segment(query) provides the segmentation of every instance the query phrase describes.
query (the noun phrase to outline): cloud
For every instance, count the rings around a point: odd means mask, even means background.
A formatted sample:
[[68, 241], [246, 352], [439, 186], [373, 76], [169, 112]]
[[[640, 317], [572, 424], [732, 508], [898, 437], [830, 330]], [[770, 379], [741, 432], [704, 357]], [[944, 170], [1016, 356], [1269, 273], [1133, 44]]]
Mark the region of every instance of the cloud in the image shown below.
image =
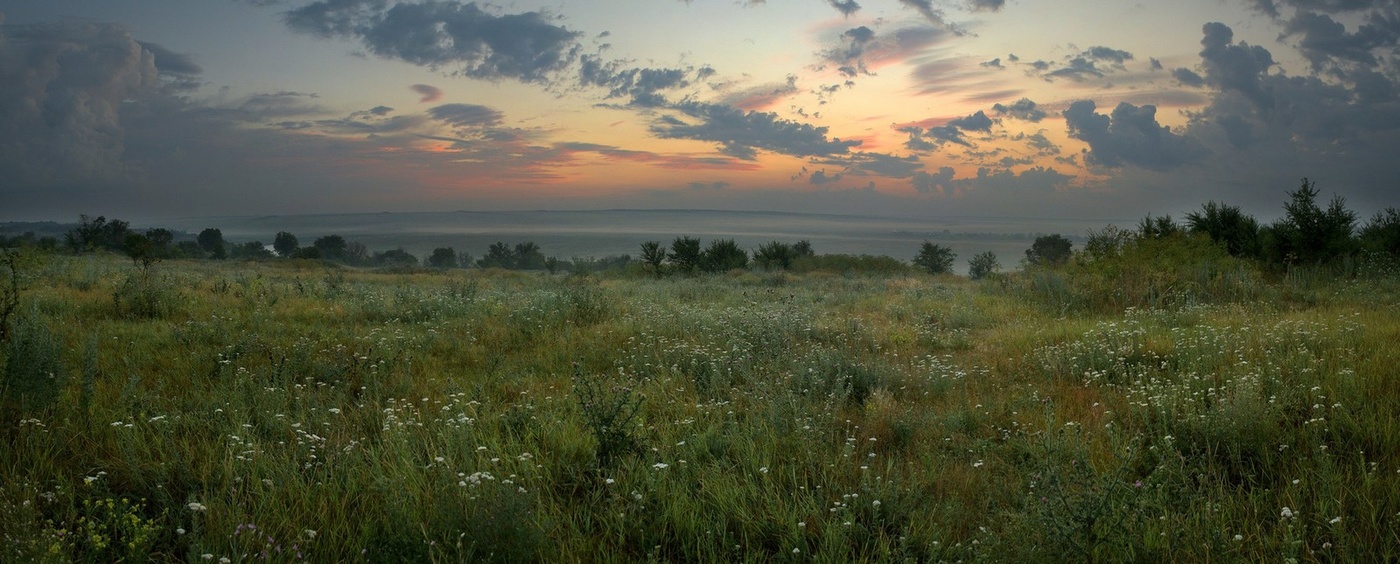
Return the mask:
[[1206, 82], [1204, 78], [1190, 69], [1184, 68], [1177, 68], [1172, 71], [1173, 76], [1177, 82], [1184, 86], [1196, 88], [1204, 86]]
[[[788, 75], [785, 81], [781, 83], [771, 83], [758, 85], [728, 94], [720, 98], [719, 103], [730, 105], [745, 110], [760, 110], [769, 108], [781, 100], [799, 92], [796, 75]], [[819, 91], [821, 96], [828, 96], [840, 88], [839, 84], [831, 88], [826, 87]]]
[[1273, 99], [1261, 88], [1261, 77], [1275, 64], [1270, 53], [1262, 47], [1241, 42], [1237, 45], [1232, 44], [1233, 32], [1226, 24], [1211, 22], [1203, 25], [1203, 49], [1200, 53], [1205, 71], [1204, 77], [1206, 84], [1224, 91], [1229, 90], [1238, 91], [1261, 108], [1273, 107]]
[[155, 43], [136, 41], [140, 46], [153, 54], [156, 68], [159, 73], [187, 76], [192, 76], [202, 74], [204, 70], [188, 55], [182, 54], [171, 51]]
[[[71, 21], [53, 25], [0, 25], [0, 98], [0, 178], [5, 179], [0, 194], [25, 188], [37, 190], [131, 182], [139, 177], [141, 172], [125, 163], [125, 133], [119, 116], [129, 101], [156, 97], [161, 86], [156, 53], [132, 39], [125, 29], [117, 25]], [[163, 49], [165, 63], [190, 73], [198, 68]]]
[[936, 28], [948, 30], [955, 34], [961, 36], [967, 33], [955, 25], [950, 23], [946, 20], [942, 11], [934, 7], [931, 0], [900, 0], [900, 3], [915, 10]]
[[[1078, 54], [1070, 57], [1064, 65], [1044, 74], [1048, 78], [1066, 78], [1076, 81], [1084, 81], [1090, 77], [1103, 78], [1107, 73], [1124, 70], [1124, 62], [1134, 58], [1132, 53], [1125, 51], [1102, 46], [1094, 46]], [[1051, 65], [1038, 60], [1034, 66], [1038, 70], [1044, 70], [1049, 69]], [[1105, 63], [1107, 67], [1100, 67], [1098, 63]]]
[[684, 87], [690, 84], [689, 76], [693, 69], [628, 67], [621, 61], [611, 61], [595, 55], [585, 55], [580, 58], [579, 79], [580, 83], [586, 86], [594, 86], [608, 89], [608, 98], [631, 97], [630, 105], [645, 107], [654, 107], [666, 104], [666, 100], [659, 92]]
[[466, 128], [492, 126], [500, 124], [504, 115], [500, 112], [485, 106], [470, 104], [453, 103], [436, 106], [428, 111], [432, 118], [455, 127], [462, 127]]
[[1194, 140], [1177, 135], [1155, 121], [1156, 107], [1151, 105], [1137, 106], [1124, 102], [1119, 104], [1110, 115], [1099, 114], [1093, 101], [1083, 100], [1072, 103], [1063, 113], [1071, 137], [1088, 143], [1090, 147], [1088, 162], [1114, 168], [1127, 164], [1155, 170], [1167, 170], [1198, 159], [1205, 151]]
[[435, 0], [413, 3], [378, 0], [321, 0], [283, 13], [285, 23], [295, 30], [323, 37], [346, 37], [356, 39], [373, 54], [432, 68], [453, 67], [464, 76], [488, 79], [513, 79], [525, 82], [547, 83], [553, 74], [566, 68], [576, 59], [579, 48], [576, 39], [581, 34], [553, 23], [550, 16], [540, 12], [497, 15], [482, 9], [475, 3]]
[[421, 95], [419, 103], [426, 103], [435, 102], [441, 100], [444, 94], [439, 88], [425, 84], [414, 84], [409, 88]]
[[1000, 57], [985, 62], [979, 63], [979, 67], [980, 66], [987, 68], [994, 68], [1000, 70], [1006, 68], [1002, 65]]
[[1055, 143], [1045, 136], [1043, 132], [1038, 132], [1030, 135], [1020, 134], [1012, 138], [1013, 140], [1024, 141], [1041, 156], [1046, 156], [1057, 155], [1061, 152], [1059, 147]]
[[844, 176], [840, 173], [828, 175], [824, 169], [813, 172], [809, 177], [809, 183], [816, 185], [822, 185], [839, 181]]
[[[994, 121], [980, 110], [974, 114], [949, 120], [941, 125], [930, 125], [942, 121], [933, 119], [907, 125], [897, 126], [896, 130], [908, 134], [909, 138], [905, 144], [908, 149], [921, 152], [935, 149], [939, 143], [953, 143], [965, 146], [972, 146], [963, 135], [963, 131], [975, 131], [990, 132]], [[933, 143], [927, 139], [934, 139]]]
[[692, 181], [687, 184], [687, 189], [698, 191], [716, 191], [725, 189], [731, 186], [731, 183], [726, 181], [713, 181], [709, 182], [697, 181]]
[[1000, 11], [1004, 6], [1006, 0], [969, 0], [969, 6], [974, 11]]
[[944, 166], [940, 168], [938, 172], [933, 174], [921, 171], [916, 173], [912, 178], [911, 183], [915, 190], [921, 193], [930, 193], [935, 192], [942, 193], [949, 190], [952, 186], [955, 172], [953, 168]]
[[828, 3], [834, 8], [846, 16], [852, 15], [859, 11], [862, 7], [854, 0], [828, 0]]
[[1361, 25], [1356, 32], [1348, 32], [1345, 26], [1328, 15], [1309, 11], [1298, 11], [1286, 26], [1282, 37], [1300, 36], [1299, 49], [1309, 61], [1315, 71], [1332, 69], [1352, 65], [1375, 66], [1378, 60], [1373, 51], [1379, 49], [1388, 49], [1392, 55], [1400, 39], [1400, 11], [1390, 14], [1375, 12], [1368, 14], [1366, 23]]
[[661, 138], [674, 139], [688, 139], [720, 143], [722, 153], [745, 160], [755, 160], [758, 149], [793, 156], [828, 156], [846, 154], [852, 148], [860, 145], [861, 141], [843, 141], [838, 138], [827, 138], [827, 128], [779, 118], [775, 113], [742, 110], [728, 105], [693, 102], [682, 102], [669, 107], [692, 120], [688, 122], [673, 116], [663, 116], [652, 125], [651, 132]]
[[1038, 122], [1044, 119], [1048, 115], [1045, 111], [1039, 108], [1035, 102], [1027, 98], [1022, 98], [1009, 105], [997, 103], [991, 108], [1000, 115], [1005, 115], [1013, 118], [1031, 122]]
[[922, 166], [918, 158], [913, 155], [902, 157], [876, 152], [858, 152], [850, 155], [844, 160], [831, 162], [844, 164], [849, 172], [860, 175], [869, 174], [894, 178], [905, 178], [912, 177]]

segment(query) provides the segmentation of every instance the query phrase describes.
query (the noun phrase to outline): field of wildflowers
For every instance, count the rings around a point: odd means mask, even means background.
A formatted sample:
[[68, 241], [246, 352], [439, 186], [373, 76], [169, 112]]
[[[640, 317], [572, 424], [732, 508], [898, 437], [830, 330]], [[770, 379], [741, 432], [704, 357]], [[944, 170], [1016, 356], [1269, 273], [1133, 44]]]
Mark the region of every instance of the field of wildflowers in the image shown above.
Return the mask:
[[1014, 281], [902, 274], [740, 273], [695, 278], [587, 277], [496, 271], [389, 274], [296, 261], [232, 263], [170, 261], [143, 271], [113, 256], [50, 256], [31, 269], [9, 339], [0, 348], [4, 387], [0, 402], [0, 560], [11, 561], [837, 561], [1206, 561], [1386, 561], [1400, 558], [1400, 279], [1388, 276], [1332, 281], [1230, 283], [1222, 300], [1163, 299], [1160, 306], [1067, 307], [1094, 298], [1080, 290], [1070, 302]]

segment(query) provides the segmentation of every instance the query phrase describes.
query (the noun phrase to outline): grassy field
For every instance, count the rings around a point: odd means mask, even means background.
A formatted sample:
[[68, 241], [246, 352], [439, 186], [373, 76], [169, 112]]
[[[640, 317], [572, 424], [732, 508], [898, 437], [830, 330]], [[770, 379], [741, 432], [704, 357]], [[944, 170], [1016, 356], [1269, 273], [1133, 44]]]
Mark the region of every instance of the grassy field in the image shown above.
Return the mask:
[[114, 256], [49, 256], [32, 266], [4, 347], [0, 466], [0, 560], [15, 561], [638, 561], [1394, 561], [1400, 557], [1400, 284], [1395, 276], [1333, 281], [1300, 276], [1230, 285], [1228, 291], [1141, 300], [1077, 295], [1065, 280], [1024, 275], [974, 282], [953, 276], [742, 273], [699, 278], [563, 277], [492, 271], [381, 273], [302, 262], [165, 262], [143, 271]]

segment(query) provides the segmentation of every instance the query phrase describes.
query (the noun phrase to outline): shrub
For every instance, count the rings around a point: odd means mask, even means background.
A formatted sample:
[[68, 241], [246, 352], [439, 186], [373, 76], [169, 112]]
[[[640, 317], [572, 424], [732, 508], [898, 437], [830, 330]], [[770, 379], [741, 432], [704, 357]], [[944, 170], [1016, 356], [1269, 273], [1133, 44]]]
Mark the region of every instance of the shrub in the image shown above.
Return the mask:
[[181, 297], [179, 290], [175, 288], [171, 281], [150, 269], [142, 269], [127, 276], [113, 293], [113, 304], [119, 316], [138, 318], [160, 318], [173, 313], [179, 309]]
[[1230, 255], [1238, 257], [1256, 257], [1260, 254], [1259, 226], [1254, 218], [1243, 213], [1240, 208], [1211, 201], [1203, 205], [1201, 212], [1187, 213], [1186, 220], [1190, 232], [1206, 234], [1212, 241], [1223, 246]]
[[586, 374], [576, 365], [573, 379], [575, 395], [589, 430], [596, 442], [595, 451], [596, 461], [599, 468], [610, 468], [624, 456], [642, 453], [642, 444], [634, 434], [635, 420], [641, 408], [641, 400], [629, 386], [607, 385], [603, 376]]
[[668, 259], [677, 271], [687, 274], [694, 274], [700, 265], [701, 256], [700, 239], [691, 237], [677, 237], [672, 244]]
[[969, 260], [969, 277], [974, 280], [979, 280], [997, 272], [1001, 268], [996, 255], [990, 251], [984, 251], [976, 255]]
[[666, 253], [659, 241], [648, 241], [641, 244], [641, 259], [648, 269], [656, 278], [660, 278], [662, 272], [661, 268], [667, 257]]
[[1059, 265], [1068, 260], [1072, 252], [1072, 242], [1058, 234], [1037, 237], [1030, 248], [1026, 249], [1026, 261], [1028, 265], [1046, 267]]
[[928, 241], [924, 241], [918, 254], [912, 262], [932, 274], [950, 273], [956, 255], [951, 249], [945, 246], [932, 243]]
[[8, 412], [11, 408], [22, 414], [28, 414], [51, 407], [57, 400], [62, 389], [62, 378], [61, 361], [62, 345], [56, 336], [39, 320], [27, 316], [19, 319], [8, 341], [4, 343], [6, 360], [0, 383], [0, 404], [6, 408], [3, 416], [9, 418], [7, 424], [15, 420]]
[[772, 269], [776, 268], [786, 270], [791, 267], [796, 255], [792, 246], [777, 241], [773, 241], [761, 245], [754, 253], [754, 260], [761, 268]]
[[1339, 197], [1333, 199], [1325, 211], [1315, 203], [1318, 192], [1314, 183], [1304, 178], [1299, 189], [1289, 193], [1290, 199], [1284, 206], [1287, 215], [1267, 228], [1266, 251], [1271, 262], [1284, 265], [1329, 262], [1351, 253], [1354, 249], [1353, 233], [1356, 221], [1355, 213], [1345, 209], [1345, 200]]
[[704, 271], [714, 273], [747, 268], [748, 264], [748, 254], [738, 246], [733, 239], [718, 239], [712, 241], [703, 254], [701, 260], [701, 267]]

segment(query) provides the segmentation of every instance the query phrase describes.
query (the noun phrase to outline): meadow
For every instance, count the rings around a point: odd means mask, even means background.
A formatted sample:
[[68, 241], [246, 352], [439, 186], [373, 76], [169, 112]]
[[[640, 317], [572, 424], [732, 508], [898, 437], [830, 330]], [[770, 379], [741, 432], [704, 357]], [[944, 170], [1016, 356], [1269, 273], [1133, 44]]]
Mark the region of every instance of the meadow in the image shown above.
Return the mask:
[[1021, 272], [980, 280], [915, 273], [737, 271], [711, 276], [567, 275], [489, 270], [379, 271], [304, 261], [166, 261], [143, 268], [117, 255], [53, 255], [28, 265], [1, 359], [5, 384], [0, 425], [0, 561], [726, 561], [1394, 561], [1400, 557], [1400, 282], [1395, 273], [1341, 277], [1228, 270], [1206, 273], [1167, 292]]

